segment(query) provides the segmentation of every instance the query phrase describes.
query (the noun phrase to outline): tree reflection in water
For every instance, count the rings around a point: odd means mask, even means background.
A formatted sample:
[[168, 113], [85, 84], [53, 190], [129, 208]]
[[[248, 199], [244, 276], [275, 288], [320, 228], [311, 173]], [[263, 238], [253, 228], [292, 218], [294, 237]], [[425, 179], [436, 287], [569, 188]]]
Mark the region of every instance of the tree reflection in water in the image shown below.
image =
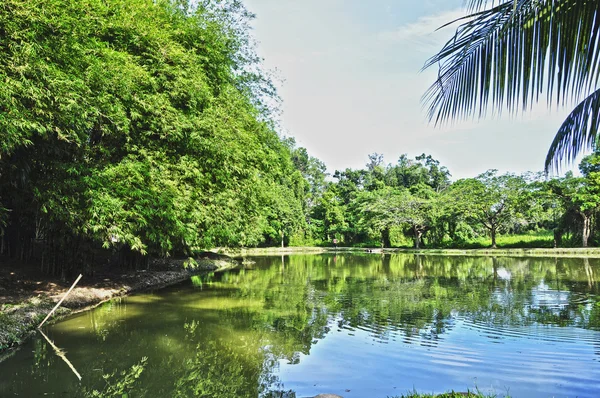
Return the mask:
[[[106, 382], [101, 374], [113, 374], [113, 379], [128, 375], [113, 371], [130, 369], [142, 357], [149, 357], [137, 379], [139, 387], [129, 396], [220, 397], [295, 396], [278, 377], [282, 364], [297, 364], [322, 340], [337, 333], [368, 332], [375, 342], [383, 344], [405, 344], [436, 347], [443, 336], [465, 323], [491, 340], [506, 336], [525, 337], [532, 326], [573, 326], [583, 329], [600, 330], [600, 309], [597, 279], [599, 262], [594, 259], [431, 256], [399, 254], [366, 254], [362, 255], [299, 255], [280, 257], [258, 257], [251, 269], [239, 269], [203, 277], [195, 277], [192, 282], [152, 294], [134, 296], [107, 304], [95, 310], [53, 326], [50, 330], [59, 346], [67, 349], [71, 360], [78, 363], [87, 389], [101, 391]], [[58, 372], [56, 361], [50, 358], [42, 342], [35, 340], [35, 357], [30, 373], [44, 391], [52, 390], [48, 372]], [[36, 390], [25, 383], [1, 381], [0, 393]], [[553, 329], [535, 338], [554, 340], [570, 338]], [[0, 365], [2, 373], [10, 364], [10, 360]], [[594, 342], [594, 352], [600, 352], [599, 344]], [[77, 390], [82, 386], [73, 384], [68, 389]]]

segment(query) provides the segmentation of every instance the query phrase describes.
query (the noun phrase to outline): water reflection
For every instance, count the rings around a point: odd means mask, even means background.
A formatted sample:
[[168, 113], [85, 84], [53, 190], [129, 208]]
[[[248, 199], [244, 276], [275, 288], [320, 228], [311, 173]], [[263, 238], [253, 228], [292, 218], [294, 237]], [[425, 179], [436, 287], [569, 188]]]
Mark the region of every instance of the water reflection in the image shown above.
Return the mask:
[[363, 255], [307, 255], [255, 258], [253, 266], [220, 274], [193, 277], [190, 282], [158, 292], [117, 300], [48, 328], [48, 335], [68, 356], [83, 377], [81, 384], [73, 381], [73, 377], [44, 341], [36, 338], [0, 367], [0, 396], [18, 394], [28, 396], [43, 393], [78, 395], [106, 394], [107, 388], [132, 396], [217, 397], [308, 396], [323, 392], [337, 393], [346, 397], [399, 395], [415, 388], [428, 392], [474, 388], [504, 394], [509, 387], [511, 396], [595, 396], [600, 389], [600, 306], [598, 296], [598, 259], [455, 257], [391, 254], [367, 254]]

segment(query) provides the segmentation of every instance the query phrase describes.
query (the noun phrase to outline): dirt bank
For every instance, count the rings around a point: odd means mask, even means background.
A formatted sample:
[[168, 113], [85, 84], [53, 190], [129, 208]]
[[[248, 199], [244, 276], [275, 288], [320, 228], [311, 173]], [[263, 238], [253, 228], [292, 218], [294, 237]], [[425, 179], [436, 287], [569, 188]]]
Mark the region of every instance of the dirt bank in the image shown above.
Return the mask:
[[[187, 259], [163, 259], [153, 260], [148, 270], [133, 271], [110, 267], [95, 272], [93, 276], [84, 276], [53, 316], [55, 320], [75, 312], [87, 309], [109, 299], [134, 292], [159, 288], [182, 281], [194, 274], [231, 268], [240, 264], [235, 260], [226, 256], [207, 254], [196, 259], [197, 266], [193, 268], [183, 266]], [[0, 258], [0, 333], [0, 362], [7, 350], [18, 345], [26, 339], [66, 292], [76, 278], [66, 280], [50, 279], [39, 274], [38, 268], [32, 265], [12, 264]]]

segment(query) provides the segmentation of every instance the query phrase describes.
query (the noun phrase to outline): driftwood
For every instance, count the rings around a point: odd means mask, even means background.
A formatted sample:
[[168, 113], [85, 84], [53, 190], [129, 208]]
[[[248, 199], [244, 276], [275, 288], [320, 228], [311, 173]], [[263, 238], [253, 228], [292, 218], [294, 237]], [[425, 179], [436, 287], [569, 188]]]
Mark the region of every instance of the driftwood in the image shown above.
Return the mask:
[[69, 367], [74, 373], [79, 380], [81, 381], [82, 378], [70, 361], [66, 358], [64, 351], [56, 346], [43, 332], [44, 331], [40, 330], [39, 331], [46, 340], [51, 346], [54, 350], [57, 356], [59, 356]]
[[50, 312], [46, 317], [40, 324], [38, 327], [38, 330], [45, 323], [56, 310], [62, 303], [64, 300], [70, 293], [82, 277], [81, 273], [70, 288], [61, 299]]

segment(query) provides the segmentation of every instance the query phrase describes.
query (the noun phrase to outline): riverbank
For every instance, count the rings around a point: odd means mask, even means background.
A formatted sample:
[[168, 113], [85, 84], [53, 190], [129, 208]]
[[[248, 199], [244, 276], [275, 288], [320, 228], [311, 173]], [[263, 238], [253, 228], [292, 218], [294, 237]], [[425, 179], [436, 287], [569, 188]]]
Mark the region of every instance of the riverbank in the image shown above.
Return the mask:
[[502, 397], [507, 398], [511, 397], [508, 395], [499, 396], [495, 394], [486, 395], [480, 392], [470, 392], [472, 391], [464, 392], [453, 392], [449, 392], [436, 395], [437, 394], [422, 394], [415, 392], [407, 395], [403, 395], [389, 398], [462, 398], [466, 397], [473, 398], [498, 398]]
[[[186, 259], [158, 259], [153, 261], [149, 270], [130, 271], [119, 268], [108, 268], [98, 271], [92, 276], [84, 276], [54, 314], [51, 321], [55, 321], [69, 315], [92, 308], [110, 299], [141, 291], [156, 289], [177, 283], [199, 273], [219, 271], [239, 265], [238, 261], [224, 256], [208, 255], [196, 259], [197, 266], [192, 268], [184, 266]], [[43, 277], [33, 265], [11, 264], [4, 264], [0, 269], [0, 362], [10, 353], [10, 349], [19, 345], [30, 335], [68, 290], [75, 278], [64, 281]]]
[[385, 248], [331, 247], [272, 247], [270, 248], [218, 249], [219, 252], [232, 256], [284, 255], [304, 253], [308, 254], [331, 253], [368, 253], [370, 254], [379, 253], [389, 254], [396, 253], [434, 255], [480, 256], [502, 256], [545, 257], [579, 257], [600, 258], [600, 248], [595, 247], [591, 248], [507, 248], [493, 249], [489, 248], [485, 249], [422, 249], [392, 248]]

